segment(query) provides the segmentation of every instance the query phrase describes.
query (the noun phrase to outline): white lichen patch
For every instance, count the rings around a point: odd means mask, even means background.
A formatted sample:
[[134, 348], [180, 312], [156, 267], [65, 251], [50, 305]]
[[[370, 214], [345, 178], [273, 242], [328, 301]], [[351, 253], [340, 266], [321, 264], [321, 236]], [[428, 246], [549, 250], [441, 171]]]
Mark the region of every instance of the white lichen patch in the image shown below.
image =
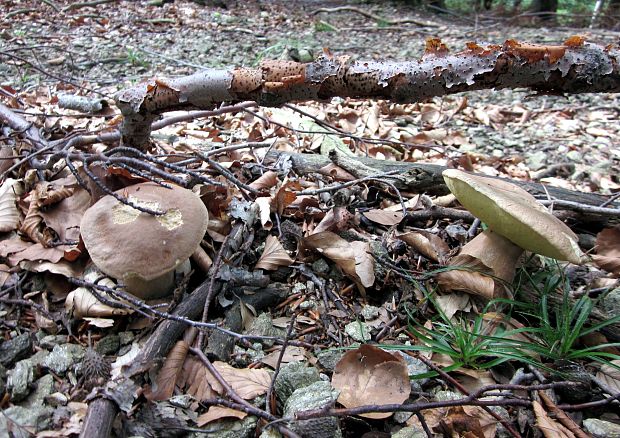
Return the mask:
[[[114, 224], [126, 224], [135, 221], [142, 212], [126, 204], [118, 203], [112, 207], [112, 219]], [[160, 207], [158, 202], [152, 201], [145, 201], [130, 195], [128, 197], [128, 201], [136, 206], [152, 210], [159, 210]]]
[[163, 215], [155, 217], [161, 225], [168, 230], [173, 230], [182, 225], [183, 223], [183, 219], [181, 211], [178, 209], [174, 208], [169, 210]]
[[[148, 214], [138, 210], [127, 204], [117, 203], [112, 209], [112, 217], [113, 223], [121, 225], [130, 223], [134, 221], [142, 214]], [[160, 225], [170, 231], [175, 229], [183, 224], [182, 212], [179, 209], [173, 208], [166, 211], [164, 215], [154, 216]], [[139, 207], [156, 211], [160, 210], [160, 203], [153, 201], [145, 201], [130, 195], [127, 200]]]

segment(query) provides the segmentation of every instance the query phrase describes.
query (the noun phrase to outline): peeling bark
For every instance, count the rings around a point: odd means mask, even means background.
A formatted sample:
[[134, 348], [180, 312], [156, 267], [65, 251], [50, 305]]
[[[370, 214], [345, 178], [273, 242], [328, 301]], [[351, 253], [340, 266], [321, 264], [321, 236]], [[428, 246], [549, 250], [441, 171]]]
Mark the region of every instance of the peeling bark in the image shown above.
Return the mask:
[[144, 149], [149, 141], [152, 123], [160, 113], [177, 109], [209, 109], [220, 103], [252, 100], [263, 106], [278, 106], [291, 101], [321, 100], [336, 97], [379, 98], [401, 103], [420, 101], [432, 97], [474, 90], [524, 87], [547, 93], [620, 92], [620, 52], [616, 46], [605, 47], [585, 42], [583, 37], [573, 36], [562, 45], [554, 46], [533, 45], [509, 40], [502, 45], [481, 46], [470, 42], [465, 51], [449, 55], [446, 46], [437, 39], [428, 39], [425, 55], [418, 61], [397, 62], [387, 61], [353, 61], [347, 56], [334, 57], [327, 52], [311, 63], [299, 63], [291, 61], [263, 61], [258, 68], [207, 69], [189, 76], [169, 80], [153, 79], [117, 93], [116, 101], [123, 114], [122, 141], [124, 145]]

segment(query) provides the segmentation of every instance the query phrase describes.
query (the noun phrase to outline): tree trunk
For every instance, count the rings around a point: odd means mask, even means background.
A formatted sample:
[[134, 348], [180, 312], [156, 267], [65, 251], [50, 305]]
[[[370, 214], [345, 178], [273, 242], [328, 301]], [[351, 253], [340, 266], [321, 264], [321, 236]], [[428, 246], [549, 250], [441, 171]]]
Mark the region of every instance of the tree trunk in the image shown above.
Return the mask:
[[558, 0], [534, 0], [532, 7], [532, 12], [536, 14], [541, 20], [546, 21], [551, 21], [555, 19], [558, 5]]

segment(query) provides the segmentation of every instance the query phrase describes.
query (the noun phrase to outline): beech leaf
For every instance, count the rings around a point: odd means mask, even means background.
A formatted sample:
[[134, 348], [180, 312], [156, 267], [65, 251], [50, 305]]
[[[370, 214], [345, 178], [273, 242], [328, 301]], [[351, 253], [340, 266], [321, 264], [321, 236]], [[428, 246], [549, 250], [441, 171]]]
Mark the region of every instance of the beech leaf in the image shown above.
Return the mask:
[[[336, 365], [332, 379], [332, 386], [340, 391], [338, 402], [348, 408], [353, 408], [358, 406], [374, 404], [403, 403], [409, 396], [411, 389], [406, 363], [399, 355], [392, 354], [372, 345], [364, 344], [358, 348], [347, 352]], [[380, 419], [389, 417], [393, 413], [368, 413], [360, 415], [367, 418]]]
[[333, 232], [325, 231], [305, 237], [303, 242], [307, 246], [318, 251], [322, 254], [336, 263], [346, 275], [353, 279], [363, 292], [365, 287], [369, 287], [373, 285], [375, 280], [374, 267], [374, 260], [370, 254], [370, 245], [366, 242], [355, 241], [350, 243]]
[[294, 261], [288, 254], [276, 236], [269, 235], [266, 240], [264, 250], [254, 269], [277, 270], [279, 267], [291, 265]]
[[249, 400], [266, 393], [271, 383], [271, 375], [266, 369], [256, 369], [244, 368], [246, 369], [235, 368], [228, 364], [223, 362], [214, 362], [213, 364], [220, 374], [238, 395], [244, 399]]

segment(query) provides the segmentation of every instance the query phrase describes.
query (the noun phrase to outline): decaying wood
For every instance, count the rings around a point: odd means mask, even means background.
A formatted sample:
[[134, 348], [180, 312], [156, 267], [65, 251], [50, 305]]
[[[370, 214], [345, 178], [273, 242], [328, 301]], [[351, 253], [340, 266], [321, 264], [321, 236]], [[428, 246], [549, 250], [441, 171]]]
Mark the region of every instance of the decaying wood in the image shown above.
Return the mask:
[[[259, 311], [275, 306], [285, 299], [289, 291], [289, 287], [283, 284], [274, 283], [269, 287], [255, 291], [250, 295], [245, 295], [242, 290], [236, 291], [235, 296], [239, 297], [233, 305], [227, 310], [223, 326], [225, 328], [235, 332], [240, 332], [242, 329], [242, 320], [239, 299]], [[235, 339], [227, 334], [218, 331], [214, 331], [210, 334], [205, 353], [221, 361], [227, 362], [234, 351]]]
[[117, 93], [116, 101], [124, 117], [122, 129], [122, 141], [124, 145], [143, 149], [148, 145], [152, 124], [160, 113], [177, 109], [209, 109], [224, 102], [254, 101], [263, 106], [277, 106], [294, 101], [322, 100], [337, 97], [380, 98], [402, 103], [418, 102], [431, 97], [482, 89], [518, 88], [523, 87], [546, 93], [620, 92], [620, 52], [616, 46], [604, 47], [586, 42], [580, 37], [571, 37], [562, 46], [534, 45], [508, 40], [502, 45], [481, 46], [471, 42], [465, 51], [455, 54], [449, 54], [446, 46], [437, 39], [428, 39], [426, 52], [421, 60], [403, 62], [381, 61], [353, 61], [347, 56], [333, 56], [327, 52], [311, 63], [265, 60], [256, 68], [207, 69], [189, 76], [169, 80], [156, 78]]
[[[362, 157], [346, 157], [341, 154], [332, 153], [331, 159], [326, 155], [288, 153], [272, 150], [267, 155], [265, 163], [269, 164], [281, 159], [290, 159], [295, 170], [300, 174], [321, 173], [322, 169], [333, 162], [358, 178], [394, 171], [398, 171], [394, 177], [386, 177], [400, 190], [408, 192], [442, 195], [450, 193], [440, 173], [447, 168], [440, 165], [410, 162], [391, 161]], [[503, 179], [521, 187], [537, 198], [545, 199], [549, 196], [554, 199], [594, 206], [602, 205], [608, 198], [599, 194], [579, 192], [557, 187], [548, 186], [536, 182]], [[607, 207], [620, 208], [620, 203], [616, 202]]]

